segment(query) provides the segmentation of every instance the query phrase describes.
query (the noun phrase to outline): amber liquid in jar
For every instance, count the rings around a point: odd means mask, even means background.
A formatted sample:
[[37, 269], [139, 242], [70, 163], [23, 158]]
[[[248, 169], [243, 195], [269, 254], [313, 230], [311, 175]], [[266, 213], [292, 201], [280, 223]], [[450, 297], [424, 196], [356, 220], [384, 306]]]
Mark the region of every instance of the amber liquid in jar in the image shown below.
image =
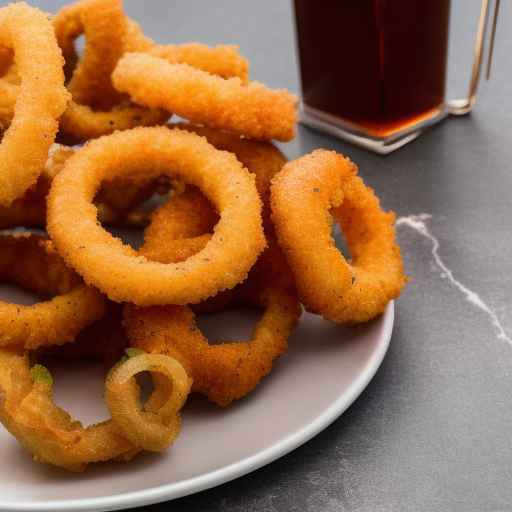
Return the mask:
[[444, 102], [448, 43], [450, 0], [295, 0], [296, 24], [302, 86], [303, 103], [307, 106], [363, 128], [372, 135], [385, 136], [422, 120], [441, 108]]

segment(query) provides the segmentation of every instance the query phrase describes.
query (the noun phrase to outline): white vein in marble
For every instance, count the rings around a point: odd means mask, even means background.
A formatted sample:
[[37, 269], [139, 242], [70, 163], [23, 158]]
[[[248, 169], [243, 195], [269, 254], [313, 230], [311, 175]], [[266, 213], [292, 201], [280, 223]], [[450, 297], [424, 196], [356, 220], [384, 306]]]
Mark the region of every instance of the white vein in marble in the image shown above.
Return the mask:
[[437, 238], [433, 236], [428, 227], [427, 221], [433, 217], [425, 212], [421, 214], [399, 217], [396, 222], [397, 227], [405, 226], [412, 229], [429, 240], [432, 245], [432, 255], [435, 263], [441, 271], [441, 276], [448, 279], [452, 285], [458, 289], [470, 303], [488, 315], [497, 333], [498, 338], [507, 342], [512, 346], [512, 339], [508, 336], [495, 312], [477, 293], [467, 287], [454, 277], [453, 272], [448, 268], [439, 255], [440, 244]]

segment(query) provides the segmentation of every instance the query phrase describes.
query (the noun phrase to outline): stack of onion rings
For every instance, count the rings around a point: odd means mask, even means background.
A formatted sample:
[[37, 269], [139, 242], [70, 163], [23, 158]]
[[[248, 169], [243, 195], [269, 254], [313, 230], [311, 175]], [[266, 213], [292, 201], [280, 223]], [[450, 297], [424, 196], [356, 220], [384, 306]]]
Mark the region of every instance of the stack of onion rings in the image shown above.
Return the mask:
[[[61, 120], [61, 131], [72, 140], [81, 141], [137, 126], [150, 126], [164, 123], [170, 115], [160, 110], [148, 110], [122, 101], [121, 94], [114, 89], [110, 79], [110, 75], [124, 52], [127, 27], [127, 19], [123, 11], [121, 0], [80, 0], [74, 4], [61, 9], [54, 19], [55, 34], [66, 59], [66, 72], [73, 97]], [[83, 32], [86, 36], [85, 56], [79, 61], [74, 47], [74, 41]]]
[[262, 256], [254, 268], [248, 280], [240, 286], [230, 298], [230, 304], [244, 304], [265, 309], [249, 341], [229, 342], [211, 345], [198, 328], [193, 311], [190, 307], [168, 306], [141, 308], [126, 305], [125, 316], [125, 326], [131, 345], [151, 353], [163, 353], [175, 358], [182, 363], [193, 380], [192, 390], [204, 395], [220, 406], [227, 406], [234, 400], [242, 398], [255, 388], [262, 378], [271, 371], [273, 361], [286, 351], [288, 338], [300, 316], [301, 310], [285, 262], [277, 246], [272, 245]]
[[[91, 142], [67, 161], [65, 168], [54, 179], [48, 200], [48, 230], [61, 255], [86, 281], [106, 293], [111, 300], [132, 302], [138, 305], [184, 304], [199, 302], [225, 289], [232, 288], [244, 279], [266, 244], [262, 229], [261, 204], [252, 176], [233, 155], [216, 149], [204, 139], [192, 133], [164, 128], [139, 128], [130, 131], [120, 132]], [[181, 263], [167, 265], [150, 261], [106, 232], [97, 222], [97, 211], [91, 201], [104, 179], [133, 175], [148, 167], [155, 173], [176, 177], [199, 187], [218, 209], [220, 218], [214, 234], [203, 250]], [[66, 228], [70, 223], [74, 226], [72, 231]], [[240, 243], [240, 235], [244, 236], [244, 243]]]
[[[311, 311], [340, 323], [363, 322], [381, 313], [388, 302], [398, 295], [406, 280], [393, 226], [394, 215], [383, 212], [372, 190], [365, 186], [352, 163], [333, 152], [319, 151], [289, 163], [270, 140], [288, 141], [294, 136], [297, 116], [295, 95], [249, 80], [249, 63], [234, 45], [207, 46], [201, 43], [157, 44], [123, 11], [122, 0], [82, 0], [63, 8], [50, 23], [45, 14], [22, 3], [0, 8], [0, 131], [5, 132], [0, 151], [0, 229], [46, 228], [51, 238], [34, 234], [0, 234], [0, 278], [38, 294], [42, 300], [30, 307], [0, 301], [0, 421], [39, 461], [74, 471], [82, 471], [92, 462], [130, 459], [143, 450], [162, 452], [173, 443], [181, 428], [180, 412], [191, 389], [224, 407], [250, 393], [272, 369], [277, 358], [287, 350], [288, 339], [302, 312], [299, 300]], [[60, 359], [74, 364], [86, 359], [113, 366], [105, 381], [105, 398], [112, 419], [86, 428], [54, 403], [52, 374], [40, 364]], [[224, 311], [241, 305], [259, 308], [263, 312], [249, 340], [212, 344], [199, 329], [194, 314]], [[109, 233], [103, 225], [146, 227], [143, 246], [136, 250]], [[331, 238], [331, 213], [343, 228], [353, 260], [346, 261]], [[142, 405], [137, 375], [149, 371], [154, 385], [149, 398]], [[162, 126], [174, 112], [193, 122]], [[84, 35], [85, 50], [80, 56], [74, 44]], [[164, 204], [155, 195], [169, 195]], [[60, 144], [53, 144], [57, 130]]]

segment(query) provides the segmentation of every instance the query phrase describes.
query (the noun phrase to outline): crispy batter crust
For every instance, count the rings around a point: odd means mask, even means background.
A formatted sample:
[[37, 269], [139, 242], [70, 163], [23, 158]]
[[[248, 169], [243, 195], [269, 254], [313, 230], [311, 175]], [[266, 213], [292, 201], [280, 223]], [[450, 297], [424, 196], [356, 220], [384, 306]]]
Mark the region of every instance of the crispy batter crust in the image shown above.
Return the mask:
[[69, 95], [64, 86], [63, 59], [56, 41], [52, 25], [42, 12], [21, 2], [0, 9], [0, 45], [13, 49], [15, 62], [20, 76], [22, 80], [14, 110], [14, 119], [9, 128], [5, 133], [0, 148], [0, 205], [9, 206], [16, 198], [20, 197], [35, 183], [45, 164], [49, 149], [55, 138], [58, 126], [58, 119], [64, 110], [69, 99]]
[[83, 284], [76, 274], [66, 266], [54, 249], [52, 243], [44, 237], [36, 235], [2, 235], [0, 239], [0, 278], [4, 281], [13, 282], [41, 295], [54, 296], [53, 298], [28, 306], [4, 302], [0, 302], [0, 346], [10, 346], [23, 347], [30, 350], [43, 346], [58, 345], [70, 342], [86, 327], [102, 317], [105, 311], [105, 301], [99, 292]]
[[257, 82], [244, 85], [239, 78], [224, 79], [186, 64], [172, 64], [158, 57], [141, 53], [127, 53], [119, 62], [112, 76], [113, 85], [120, 91], [128, 93], [134, 102], [153, 108], [162, 108], [195, 122], [215, 128], [231, 131], [250, 138], [265, 140], [277, 139], [283, 141], [289, 141], [294, 137], [297, 118], [296, 97], [285, 90], [272, 90]]
[[198, 328], [193, 311], [190, 307], [171, 306], [143, 308], [128, 305], [125, 309], [125, 329], [132, 345], [151, 353], [161, 353], [169, 355], [181, 362], [193, 380], [192, 390], [205, 395], [220, 406], [227, 406], [234, 400], [241, 398], [254, 389], [265, 375], [270, 373], [274, 360], [287, 351], [287, 341], [302, 312], [284, 259], [276, 245], [272, 245], [262, 256], [251, 273], [249, 279], [237, 288], [231, 299], [231, 304], [243, 303], [265, 309], [254, 330], [251, 340], [210, 345], [207, 339]]
[[[310, 311], [322, 314], [325, 318], [341, 323], [364, 322], [382, 313], [389, 301], [397, 297], [406, 282], [399, 248], [395, 241], [394, 214], [383, 211], [375, 194], [356, 174], [357, 168], [353, 163], [332, 151], [319, 150], [287, 164], [273, 180], [271, 200], [273, 220], [280, 245], [283, 249], [295, 277], [300, 298]], [[352, 257], [352, 262], [348, 263], [336, 246], [331, 234], [332, 219], [329, 213], [331, 209], [336, 220], [340, 223]]]
[[[254, 178], [231, 154], [217, 150], [204, 139], [192, 133], [164, 128], [137, 128], [92, 141], [70, 158], [62, 172], [55, 178], [48, 200], [48, 230], [61, 255], [87, 281], [106, 293], [112, 300], [132, 302], [138, 305], [184, 304], [200, 302], [224, 289], [232, 288], [244, 279], [266, 244], [261, 222], [261, 203], [254, 182]], [[97, 211], [91, 201], [103, 180], [143, 173], [149, 167], [150, 174], [176, 177], [200, 188], [216, 207], [220, 216], [213, 236], [203, 250], [181, 263], [168, 265], [150, 261], [112, 236], [97, 224]]]

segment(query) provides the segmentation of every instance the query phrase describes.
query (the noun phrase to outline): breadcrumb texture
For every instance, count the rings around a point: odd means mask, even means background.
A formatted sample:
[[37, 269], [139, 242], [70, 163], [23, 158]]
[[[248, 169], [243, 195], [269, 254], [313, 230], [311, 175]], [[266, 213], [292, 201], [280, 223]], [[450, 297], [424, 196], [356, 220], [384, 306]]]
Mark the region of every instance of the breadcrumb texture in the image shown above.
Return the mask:
[[86, 327], [102, 317], [105, 311], [105, 300], [97, 290], [86, 286], [76, 274], [66, 266], [54, 249], [52, 244], [47, 238], [37, 235], [0, 235], [0, 279], [4, 282], [12, 282], [42, 296], [53, 296], [53, 298], [28, 306], [0, 301], [0, 346], [13, 346], [29, 350], [44, 346], [59, 345], [72, 341]]
[[148, 109], [126, 102], [114, 106], [108, 111], [95, 110], [90, 106], [72, 101], [62, 116], [60, 124], [61, 131], [68, 136], [75, 142], [82, 142], [123, 130], [127, 130], [139, 126], [155, 126], [165, 124], [170, 116], [169, 112], [158, 109]]
[[[72, 98], [61, 120], [60, 130], [72, 143], [78, 143], [112, 133], [117, 130], [124, 130], [139, 126], [152, 126], [164, 124], [170, 117], [169, 113], [162, 110], [150, 110], [131, 104], [112, 86], [111, 75], [118, 61], [127, 49], [144, 51], [154, 46], [153, 42], [145, 37], [137, 24], [131, 20], [124, 14], [121, 0], [82, 0], [64, 7], [58, 12], [53, 21], [58, 42], [65, 59], [65, 71]], [[80, 60], [75, 49], [75, 39], [82, 34], [86, 35], [84, 55]]]
[[256, 81], [244, 85], [238, 77], [226, 79], [211, 74], [186, 64], [172, 64], [161, 58], [142, 53], [126, 53], [119, 62], [112, 76], [113, 84], [118, 90], [129, 94], [134, 102], [153, 108], [162, 108], [196, 123], [233, 132], [252, 139], [290, 141], [295, 135], [297, 117], [297, 98], [286, 90], [273, 90]]
[[[149, 259], [165, 263], [182, 261], [201, 250], [208, 242], [219, 217], [211, 203], [197, 188], [189, 187], [181, 194], [175, 195], [153, 213], [144, 234], [144, 244], [139, 251]], [[270, 230], [270, 185], [272, 177], [280, 170], [286, 161], [282, 153], [271, 143], [247, 140], [227, 132], [182, 123], [175, 126], [205, 137], [216, 148], [234, 153], [237, 158], [255, 177], [256, 187], [263, 204], [262, 216], [266, 232]]]
[[241, 56], [236, 45], [220, 45], [212, 47], [196, 42], [177, 45], [157, 45], [148, 52], [150, 55], [161, 58], [172, 64], [187, 64], [193, 67], [224, 78], [238, 77], [245, 85], [248, 81], [249, 67], [249, 63], [247, 59]]
[[[366, 186], [357, 174], [357, 168], [352, 162], [332, 151], [317, 150], [312, 153], [287, 164], [273, 180], [271, 191], [272, 216], [279, 242], [294, 274], [300, 298], [308, 309], [338, 323], [365, 322], [382, 313], [388, 303], [399, 295], [406, 282], [400, 250], [395, 241], [394, 214], [383, 211], [372, 189]], [[331, 232], [332, 222], [331, 211], [341, 227], [352, 258], [350, 264], [336, 247]]]
[[213, 402], [221, 406], [226, 406], [250, 393], [271, 370], [275, 360], [287, 350], [288, 339], [301, 314], [301, 309], [289, 275], [284, 258], [276, 245], [270, 245], [251, 272], [248, 280], [239, 286], [231, 298], [231, 304], [244, 304], [263, 308], [263, 314], [254, 329], [251, 339], [246, 341], [228, 342], [212, 345], [198, 327], [192, 309], [188, 307], [173, 306], [141, 308], [130, 305], [125, 307], [124, 323], [131, 345], [151, 353], [161, 353], [172, 356], [182, 364], [193, 381], [192, 390], [206, 396]]
[[[157, 128], [138, 128], [91, 141], [68, 160], [65, 167], [54, 180], [48, 199], [48, 231], [63, 258], [90, 284], [95, 286], [117, 302], [132, 302], [141, 306], [197, 303], [223, 290], [232, 288], [247, 277], [248, 272], [266, 245], [261, 218], [261, 202], [255, 186], [255, 179], [232, 154], [215, 149], [203, 138], [188, 132], [161, 127]], [[220, 217], [212, 237], [203, 250], [180, 263], [166, 264], [150, 261], [103, 229], [97, 222], [97, 211], [92, 201], [102, 182], [125, 176], [135, 176], [144, 172], [148, 177], [164, 175], [182, 180], [199, 188], [214, 205]]]
[[[68, 87], [76, 103], [92, 105], [98, 108], [109, 108], [120, 99], [120, 95], [113, 87], [110, 76], [118, 61], [124, 52], [124, 38], [126, 30], [126, 17], [123, 11], [122, 0], [81, 0], [63, 8], [56, 14], [53, 21], [57, 40], [63, 49], [63, 54], [72, 59], [73, 68]], [[78, 62], [74, 47], [74, 40], [81, 33], [85, 34], [86, 42], [83, 56]]]
[[52, 25], [45, 14], [37, 9], [30, 7], [22, 1], [0, 9], [0, 45], [14, 50], [14, 61], [21, 79], [12, 121], [0, 144], [0, 205], [8, 206], [17, 198], [23, 196], [27, 189], [35, 183], [45, 164], [50, 146], [54, 141], [58, 126], [58, 119], [64, 110], [69, 99], [69, 95], [64, 86], [63, 59], [57, 43]]

